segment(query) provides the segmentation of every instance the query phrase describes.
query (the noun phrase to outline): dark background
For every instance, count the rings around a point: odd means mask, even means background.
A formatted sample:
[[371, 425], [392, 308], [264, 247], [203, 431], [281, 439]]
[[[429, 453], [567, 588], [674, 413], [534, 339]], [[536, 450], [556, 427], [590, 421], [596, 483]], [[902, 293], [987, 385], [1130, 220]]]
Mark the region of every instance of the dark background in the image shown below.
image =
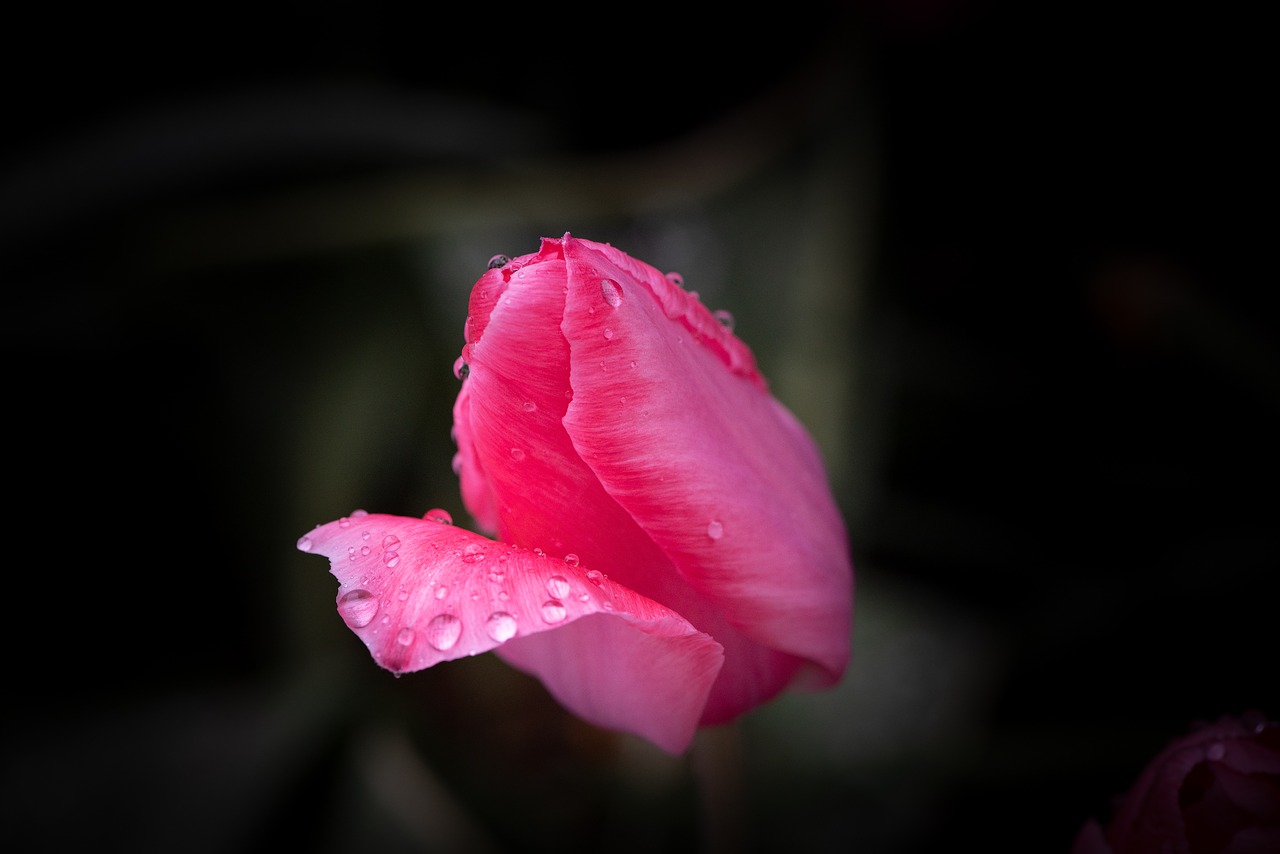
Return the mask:
[[[866, 1], [696, 15], [691, 7], [456, 9], [345, 2], [12, 12], [6, 24], [0, 178], [0, 277], [5, 289], [6, 511], [9, 527], [0, 821], [14, 851], [68, 851], [109, 844], [131, 851], [444, 851], [540, 848], [917, 852], [957, 843], [1063, 853], [1086, 818], [1103, 817], [1151, 756], [1198, 720], [1279, 708], [1274, 635], [1280, 365], [1265, 152], [1259, 24], [1224, 12], [946, 0]], [[708, 303], [731, 310], [774, 388], [822, 444], [849, 528], [858, 581], [853, 666], [836, 691], [783, 697], [677, 759], [579, 722], [491, 655], [394, 680], [378, 669], [333, 611], [334, 582], [319, 559], [293, 549], [302, 532], [359, 507], [410, 516], [439, 505], [469, 526], [450, 466], [449, 428], [467, 292], [492, 254], [522, 255], [569, 230], [683, 275]]]

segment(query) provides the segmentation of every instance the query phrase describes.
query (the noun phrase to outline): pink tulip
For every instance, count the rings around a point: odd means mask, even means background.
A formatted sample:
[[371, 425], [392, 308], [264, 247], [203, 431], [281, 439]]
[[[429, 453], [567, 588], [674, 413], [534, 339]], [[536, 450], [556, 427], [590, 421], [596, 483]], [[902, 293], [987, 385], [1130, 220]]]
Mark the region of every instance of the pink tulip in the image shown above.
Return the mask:
[[543, 240], [539, 252], [512, 259], [496, 258], [473, 287], [458, 374], [464, 378], [454, 409], [462, 497], [479, 527], [498, 541], [434, 520], [362, 514], [321, 525], [300, 540], [298, 548], [326, 555], [339, 582], [338, 609], [381, 666], [399, 674], [492, 649], [513, 666], [536, 676], [564, 706], [593, 724], [642, 736], [673, 754], [687, 749], [698, 726], [728, 722], [791, 687], [814, 689], [835, 685], [848, 665], [854, 580], [844, 525], [833, 499], [816, 445], [796, 418], [770, 394], [750, 350], [677, 280], [611, 247], [568, 236]]
[[1255, 713], [1236, 718], [1226, 717], [1173, 741], [1147, 765], [1127, 794], [1118, 803], [1116, 813], [1106, 829], [1095, 819], [1087, 822], [1077, 836], [1071, 854], [1211, 854], [1273, 854], [1280, 851], [1280, 727]]

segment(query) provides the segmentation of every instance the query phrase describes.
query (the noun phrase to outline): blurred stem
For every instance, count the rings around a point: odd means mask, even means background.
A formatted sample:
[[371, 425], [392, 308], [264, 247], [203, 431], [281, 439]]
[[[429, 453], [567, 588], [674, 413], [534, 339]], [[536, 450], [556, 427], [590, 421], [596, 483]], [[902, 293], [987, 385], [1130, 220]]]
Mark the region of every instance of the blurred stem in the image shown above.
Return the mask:
[[744, 778], [743, 739], [737, 722], [719, 726], [702, 728], [697, 733], [692, 751], [693, 771], [699, 787], [699, 803], [701, 819], [701, 851], [705, 854], [735, 854], [745, 850], [744, 804], [745, 786]]

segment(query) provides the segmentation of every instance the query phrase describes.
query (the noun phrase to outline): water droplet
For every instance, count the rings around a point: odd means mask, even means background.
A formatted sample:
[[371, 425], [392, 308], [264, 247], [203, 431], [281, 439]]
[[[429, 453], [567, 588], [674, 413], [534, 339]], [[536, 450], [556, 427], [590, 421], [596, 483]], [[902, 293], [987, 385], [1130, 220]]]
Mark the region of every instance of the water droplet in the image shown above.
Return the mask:
[[406, 589], [401, 589], [397, 595], [397, 599], [402, 602], [406, 601], [409, 597], [409, 593]]
[[561, 602], [553, 599], [546, 602], [541, 606], [541, 615], [544, 621], [548, 623], [557, 623], [563, 621], [567, 615], [567, 610]]
[[460, 453], [455, 453], [451, 460], [451, 466], [452, 470], [455, 475], [460, 475], [462, 470], [462, 458]]
[[712, 520], [707, 526], [706, 532], [709, 538], [713, 540], [719, 540], [723, 535], [724, 530], [721, 522], [717, 520]]
[[637, 365], [637, 361], [633, 360], [628, 364], [630, 364], [630, 368], [634, 369]]
[[579, 558], [576, 554], [572, 553], [567, 553], [564, 557], [565, 562], [571, 566], [575, 567], [579, 565]]
[[378, 600], [368, 590], [356, 589], [350, 591], [339, 598], [337, 605], [338, 611], [350, 628], [361, 628], [369, 624], [373, 619], [379, 608]]
[[486, 626], [486, 631], [491, 638], [499, 643], [507, 641], [517, 633], [517, 626], [515, 618], [507, 612], [495, 612], [488, 619]]
[[439, 585], [434, 594], [436, 599], [443, 599], [448, 595], [449, 587], [444, 584]]
[[551, 596], [557, 599], [563, 599], [569, 594], [571, 587], [568, 581], [562, 576], [556, 575], [549, 578], [547, 582], [547, 589]]
[[668, 272], [666, 275], [667, 280], [679, 287], [684, 287], [684, 282], [683, 278], [680, 273], [672, 272]]
[[364, 540], [369, 540], [372, 534], [368, 531], [363, 531], [361, 534], [361, 538]]
[[1207, 758], [1212, 761], [1220, 761], [1225, 757], [1226, 749], [1222, 743], [1214, 743], [1207, 749], [1206, 754]]
[[371, 547], [367, 545], [362, 546], [360, 551], [362, 556], [368, 556], [371, 552]]
[[537, 406], [535, 402], [531, 401], [525, 401], [522, 405], [522, 409], [526, 412], [533, 412], [537, 410]]
[[350, 560], [355, 560], [356, 556], [356, 550], [354, 546], [350, 546], [347, 550]]
[[732, 313], [726, 310], [721, 309], [713, 312], [713, 316], [729, 331], [733, 331], [735, 323], [735, 319]]
[[612, 307], [617, 308], [620, 304], [623, 297], [621, 288], [618, 283], [610, 279], [602, 279], [600, 282], [601, 293], [605, 302]]
[[453, 368], [453, 371], [456, 378], [460, 380], [465, 380], [469, 374], [469, 366], [461, 355], [455, 361]]
[[602, 583], [605, 577], [603, 573], [597, 570], [589, 570], [586, 574], [587, 579], [592, 583], [598, 586], [602, 585]]
[[584, 592], [579, 595], [579, 600], [585, 603], [589, 601], [589, 594]]
[[432, 619], [427, 625], [427, 640], [431, 646], [440, 651], [446, 651], [456, 645], [462, 630], [461, 620], [450, 614], [440, 614]]
[[297, 547], [300, 551], [309, 552], [313, 546], [312, 540], [307, 535], [302, 537], [297, 540]]
[[400, 539], [395, 534], [390, 534], [383, 538], [382, 545], [384, 549], [393, 549], [400, 543]]
[[486, 555], [483, 547], [476, 543], [471, 543], [464, 548], [463, 553], [463, 560], [470, 563], [475, 563], [485, 560]]
[[526, 456], [525, 451], [519, 448], [511, 448], [509, 453], [512, 460], [518, 462], [523, 460]]
[[415, 638], [415, 633], [413, 629], [408, 627], [403, 627], [398, 633], [396, 639], [399, 644], [406, 647], [411, 646]]
[[487, 264], [487, 269], [494, 269], [503, 267], [510, 262], [510, 257], [501, 254], [497, 254], [490, 258]]
[[400, 559], [398, 553], [394, 551], [386, 551], [383, 555], [384, 562], [388, 568], [393, 568], [398, 565]]
[[603, 331], [603, 336], [606, 340], [610, 340], [614, 337], [614, 333], [611, 327], [605, 327]]
[[356, 509], [349, 515], [353, 518], [359, 518], [364, 517], [368, 515], [367, 511], [362, 509]]
[[350, 523], [349, 518], [344, 516], [339, 519], [338, 522], [339, 527], [344, 528], [349, 527]]
[[453, 520], [449, 512], [440, 508], [433, 508], [424, 515], [424, 519], [442, 524], [453, 525]]

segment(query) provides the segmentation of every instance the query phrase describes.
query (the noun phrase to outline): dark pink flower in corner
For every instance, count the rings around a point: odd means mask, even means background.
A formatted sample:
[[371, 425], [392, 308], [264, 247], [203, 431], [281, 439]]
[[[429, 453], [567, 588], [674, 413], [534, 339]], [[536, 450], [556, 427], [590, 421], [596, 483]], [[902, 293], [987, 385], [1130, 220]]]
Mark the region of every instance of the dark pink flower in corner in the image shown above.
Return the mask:
[[338, 611], [382, 666], [398, 674], [491, 650], [515, 667], [537, 677], [564, 706], [594, 725], [640, 735], [673, 754], [687, 749], [698, 726], [728, 722], [790, 688], [829, 688], [842, 677], [849, 657], [854, 578], [845, 531], [815, 444], [797, 419], [771, 395], [750, 350], [678, 280], [610, 246], [567, 236], [543, 239], [539, 252], [512, 259], [497, 256], [473, 287], [457, 373], [464, 380], [454, 410], [462, 498], [484, 536], [455, 527], [433, 510], [424, 519], [359, 513], [320, 526], [299, 540], [298, 548], [327, 556], [339, 584]]
[[1280, 724], [1268, 721], [1258, 713], [1237, 717], [1224, 717], [1172, 742], [1144, 768], [1133, 787], [1120, 799], [1110, 824], [1104, 828], [1097, 820], [1089, 820], [1077, 835], [1071, 854], [1273, 854], [1280, 851]]

